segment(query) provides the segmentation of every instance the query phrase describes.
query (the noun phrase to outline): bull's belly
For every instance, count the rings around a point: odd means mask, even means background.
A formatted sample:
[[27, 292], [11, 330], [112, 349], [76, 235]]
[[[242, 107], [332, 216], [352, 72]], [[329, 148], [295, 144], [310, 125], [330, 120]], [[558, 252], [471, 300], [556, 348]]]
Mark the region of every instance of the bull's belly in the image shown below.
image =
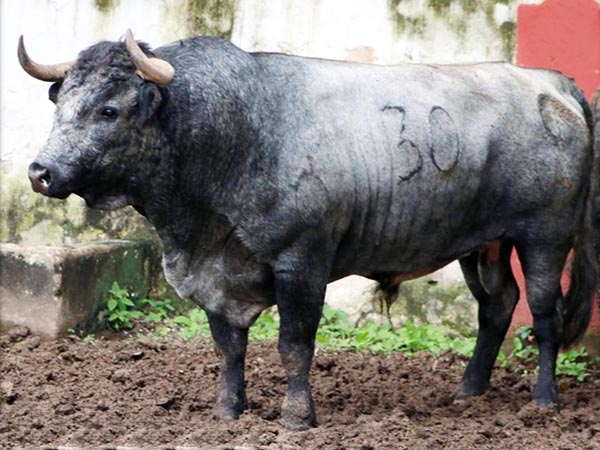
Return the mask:
[[331, 275], [332, 280], [354, 274], [369, 277], [380, 273], [394, 274], [399, 282], [421, 277], [437, 270], [457, 259], [492, 242], [502, 238], [506, 231], [501, 224], [474, 226], [464, 226], [464, 233], [456, 232], [444, 227], [430, 233], [414, 233], [401, 240], [397, 235], [389, 238], [375, 237], [367, 240], [363, 239], [353, 243], [346, 242], [338, 248]]
[[356, 273], [356, 274], [367, 278], [379, 280], [383, 273], [389, 278], [390, 283], [396, 285], [400, 283], [422, 277], [432, 273], [442, 268], [453, 261], [452, 260], [441, 263], [435, 263], [425, 267], [421, 267], [417, 269], [391, 270], [393, 271], [385, 270], [375, 270], [370, 272]]
[[387, 260], [382, 262], [374, 261], [363, 264], [354, 264], [350, 266], [335, 266], [330, 277], [330, 282], [351, 275], [358, 275], [370, 278], [377, 278], [379, 274], [385, 273], [388, 274], [393, 274], [394, 278], [398, 283], [418, 278], [434, 272], [444, 267], [463, 255], [460, 255], [454, 258], [446, 259], [441, 261], [437, 258], [431, 261], [410, 261], [408, 262], [399, 260], [396, 262]]

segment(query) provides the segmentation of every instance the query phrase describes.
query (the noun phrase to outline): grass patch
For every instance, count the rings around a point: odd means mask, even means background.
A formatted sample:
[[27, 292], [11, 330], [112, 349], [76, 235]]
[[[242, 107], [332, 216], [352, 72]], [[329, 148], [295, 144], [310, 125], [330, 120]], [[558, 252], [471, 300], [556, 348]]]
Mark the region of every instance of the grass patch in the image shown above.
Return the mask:
[[[394, 352], [400, 352], [410, 355], [423, 351], [434, 354], [450, 351], [460, 355], [470, 357], [475, 346], [475, 337], [450, 335], [441, 327], [429, 324], [417, 325], [409, 320], [403, 326], [395, 327], [388, 323], [380, 324], [370, 320], [359, 326], [351, 325], [347, 313], [325, 306], [315, 341], [323, 350], [369, 352], [388, 355]], [[131, 330], [138, 325], [150, 330], [155, 338], [165, 338], [176, 335], [185, 340], [196, 338], [210, 340], [210, 330], [207, 316], [202, 309], [195, 307], [183, 314], [177, 313], [170, 300], [141, 299], [122, 288], [115, 282], [110, 290], [105, 314], [107, 325], [116, 330]], [[512, 351], [508, 354], [500, 352], [497, 362], [502, 367], [525, 375], [537, 371], [538, 351], [531, 327], [518, 328], [513, 337]], [[585, 349], [581, 347], [560, 353], [557, 362], [557, 375], [571, 377], [584, 382], [593, 368], [600, 363], [600, 358], [591, 358]], [[273, 307], [264, 311], [250, 329], [249, 340], [267, 340], [278, 339], [279, 321], [277, 310]], [[93, 335], [83, 339], [93, 340]]]
[[[524, 374], [528, 374], [540, 370], [537, 365], [539, 354], [539, 349], [535, 344], [535, 340], [532, 327], [521, 327], [516, 330], [513, 337], [513, 348], [510, 354], [506, 356], [502, 353], [498, 359], [502, 367], [506, 368], [510, 367], [517, 372]], [[556, 374], [559, 376], [567, 376], [575, 378], [579, 381], [585, 381], [588, 377], [593, 365], [600, 363], [600, 358], [591, 358], [587, 351], [584, 347], [567, 349], [559, 353], [557, 360]]]
[[410, 354], [420, 351], [425, 351], [435, 354], [450, 350], [465, 356], [470, 355], [475, 345], [475, 337], [452, 337], [443, 329], [430, 324], [416, 325], [411, 321], [407, 321], [402, 327], [394, 327], [389, 324], [379, 324], [369, 320], [360, 327], [350, 325], [347, 314], [341, 311], [334, 310], [326, 306], [324, 310], [316, 340], [324, 349], [358, 351], [370, 351], [374, 353], [389, 354], [393, 352], [399, 352]]

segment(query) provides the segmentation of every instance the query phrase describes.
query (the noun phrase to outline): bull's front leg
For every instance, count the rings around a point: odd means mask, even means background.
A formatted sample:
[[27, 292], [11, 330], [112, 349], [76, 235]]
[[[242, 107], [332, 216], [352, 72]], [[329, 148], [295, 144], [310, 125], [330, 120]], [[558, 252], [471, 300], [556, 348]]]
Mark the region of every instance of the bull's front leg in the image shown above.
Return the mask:
[[280, 317], [279, 349], [281, 360], [287, 375], [288, 386], [287, 394], [282, 407], [282, 423], [287, 429], [300, 430], [315, 426], [316, 420], [309, 380], [309, 376], [315, 344], [315, 338], [321, 315], [328, 272], [322, 260], [317, 262], [314, 257], [306, 260], [300, 265], [303, 269], [297, 269], [293, 266], [284, 268], [274, 268], [276, 301]]
[[220, 367], [220, 391], [214, 409], [215, 415], [223, 420], [230, 421], [238, 419], [240, 415], [247, 407], [244, 376], [244, 367], [248, 336], [248, 329], [242, 329], [231, 326], [221, 319], [211, 314], [207, 314], [209, 319], [210, 328], [217, 352], [221, 358]]

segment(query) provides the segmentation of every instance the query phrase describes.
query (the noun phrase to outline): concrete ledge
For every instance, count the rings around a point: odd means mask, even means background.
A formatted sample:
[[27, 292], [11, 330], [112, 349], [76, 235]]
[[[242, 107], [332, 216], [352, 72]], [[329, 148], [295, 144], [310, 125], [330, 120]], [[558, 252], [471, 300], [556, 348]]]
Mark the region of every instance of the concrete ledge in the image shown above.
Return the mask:
[[14, 244], [0, 244], [0, 332], [5, 332], [13, 326], [26, 326], [35, 334], [50, 339], [66, 334], [69, 328], [78, 328], [89, 332], [98, 329], [102, 322], [97, 316], [107, 302], [108, 291], [114, 281], [134, 292], [144, 295], [149, 291], [157, 269], [158, 256], [150, 243], [145, 241], [103, 241], [90, 244], [59, 247], [25, 247]]

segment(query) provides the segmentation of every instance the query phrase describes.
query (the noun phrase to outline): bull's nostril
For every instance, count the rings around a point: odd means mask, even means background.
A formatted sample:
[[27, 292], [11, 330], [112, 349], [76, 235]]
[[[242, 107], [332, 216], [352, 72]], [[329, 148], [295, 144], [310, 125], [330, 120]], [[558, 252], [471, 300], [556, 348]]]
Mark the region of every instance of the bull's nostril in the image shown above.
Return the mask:
[[40, 164], [33, 162], [29, 167], [29, 172], [28, 174], [34, 191], [46, 194], [50, 185], [52, 181], [52, 175], [50, 170]]
[[51, 182], [52, 178], [51, 174], [47, 169], [43, 169], [45, 170], [38, 175], [38, 176], [41, 183], [46, 187], [48, 187]]

